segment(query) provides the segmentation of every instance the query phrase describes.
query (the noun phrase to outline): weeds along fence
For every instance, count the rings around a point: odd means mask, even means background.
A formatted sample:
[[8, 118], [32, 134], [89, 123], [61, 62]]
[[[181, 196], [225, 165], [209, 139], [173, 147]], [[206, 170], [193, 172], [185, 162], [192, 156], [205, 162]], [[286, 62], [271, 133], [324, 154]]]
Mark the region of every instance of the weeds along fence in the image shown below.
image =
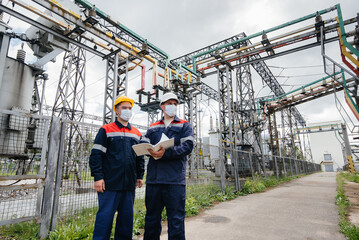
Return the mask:
[[261, 154], [250, 151], [245, 151], [228, 147], [222, 148], [217, 145], [201, 144], [201, 154], [193, 154], [190, 160], [189, 169], [190, 175], [198, 177], [199, 173], [198, 169], [205, 168], [215, 172], [215, 176], [220, 178], [220, 183], [223, 190], [226, 185], [231, 185], [236, 186], [236, 190], [241, 190], [240, 178], [251, 177], [253, 178], [256, 175], [260, 175], [265, 177], [270, 176], [274, 176], [278, 178], [285, 176], [291, 176], [316, 172], [321, 171], [321, 165], [315, 163], [293, 157], [272, 155], [261, 153]]
[[[19, 111], [0, 110], [0, 225], [6, 225], [35, 219], [40, 225], [40, 237], [45, 238], [50, 230], [54, 229], [59, 218], [65, 220], [86, 209], [97, 209], [97, 195], [93, 188], [93, 180], [91, 176], [88, 161], [95, 136], [101, 126], [93, 124], [68, 121], [56, 117], [52, 118], [45, 116], [33, 115]], [[312, 172], [321, 170], [319, 165], [292, 158], [267, 155], [261, 155], [236, 149], [222, 149], [217, 146], [210, 146], [214, 151], [203, 155], [194, 150], [190, 161], [187, 173], [194, 180], [189, 180], [187, 184], [206, 184], [210, 181], [199, 181], [195, 179], [199, 174], [199, 169], [209, 168], [216, 176], [221, 178], [222, 185], [235, 181], [239, 183], [239, 177], [251, 177], [255, 174], [268, 175], [292, 175]], [[144, 188], [136, 190], [136, 197], [144, 197]], [[232, 150], [231, 155], [219, 154], [227, 152]], [[200, 173], [208, 174], [207, 170]]]

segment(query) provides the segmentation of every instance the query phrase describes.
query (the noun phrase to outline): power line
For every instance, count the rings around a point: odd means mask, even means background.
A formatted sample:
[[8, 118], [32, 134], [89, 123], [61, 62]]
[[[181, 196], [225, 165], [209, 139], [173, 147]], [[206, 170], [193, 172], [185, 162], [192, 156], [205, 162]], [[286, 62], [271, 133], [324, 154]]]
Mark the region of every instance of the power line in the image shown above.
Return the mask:
[[[128, 82], [129, 82], [139, 77], [140, 77], [141, 73], [137, 75], [129, 79], [128, 78]], [[102, 92], [101, 93], [94, 96], [90, 96], [90, 98], [94, 98], [101, 95], [101, 94], [105, 94]], [[86, 86], [85, 88], [92, 84], [93, 84], [102, 79], [106, 77], [103, 77], [94, 82]], [[147, 72], [151, 70], [153, 69], [151, 68], [147, 70], [145, 71]]]
[[280, 76], [276, 76], [276, 78], [292, 78], [303, 77], [318, 76], [323, 76], [326, 74], [320, 73], [316, 74], [311, 74], [297, 75], [293, 75], [289, 76], [291, 75], [285, 76], [286, 75]]
[[324, 67], [324, 65], [312, 65], [310, 66], [299, 66], [289, 67], [273, 66], [267, 66], [273, 68], [287, 69], [291, 69], [304, 68], [311, 68]]

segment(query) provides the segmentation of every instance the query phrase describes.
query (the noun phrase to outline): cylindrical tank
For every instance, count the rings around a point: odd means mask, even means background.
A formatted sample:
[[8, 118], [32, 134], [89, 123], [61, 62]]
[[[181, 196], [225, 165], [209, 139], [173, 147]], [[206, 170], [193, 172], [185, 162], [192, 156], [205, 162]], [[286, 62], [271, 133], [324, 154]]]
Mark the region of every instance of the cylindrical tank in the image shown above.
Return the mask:
[[[6, 57], [3, 79], [0, 89], [0, 109], [11, 110], [26, 112], [30, 112], [31, 107], [32, 95], [35, 80], [32, 74], [31, 68], [22, 62], [22, 57], [19, 61], [12, 58]], [[12, 115], [0, 114], [0, 156], [7, 156], [13, 158], [26, 158], [26, 146], [25, 142], [27, 137], [27, 130], [29, 123], [29, 118]]]
[[5, 63], [5, 68], [2, 83], [0, 87], [0, 109], [5, 109], [10, 110], [14, 106], [22, 109], [26, 111], [30, 111], [31, 107], [31, 102], [33, 89], [35, 80], [32, 74], [32, 69], [28, 66], [22, 62], [16, 60], [12, 58], [7, 57]]

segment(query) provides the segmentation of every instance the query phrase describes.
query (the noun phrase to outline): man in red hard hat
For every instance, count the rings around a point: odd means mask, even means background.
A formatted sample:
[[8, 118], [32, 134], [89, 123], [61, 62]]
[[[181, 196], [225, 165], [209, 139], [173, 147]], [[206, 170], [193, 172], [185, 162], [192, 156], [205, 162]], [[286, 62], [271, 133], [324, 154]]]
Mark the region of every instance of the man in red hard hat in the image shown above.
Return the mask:
[[137, 157], [131, 146], [138, 144], [141, 137], [141, 133], [129, 123], [131, 117], [134, 100], [124, 96], [120, 96], [115, 100], [114, 109], [117, 117], [115, 121], [101, 127], [95, 139], [89, 162], [91, 170], [91, 174], [94, 178], [94, 189], [98, 192], [99, 208], [96, 217], [93, 239], [109, 239], [111, 233], [114, 214], [118, 212], [116, 221], [115, 234], [115, 239], [132, 239], [133, 223], [133, 207], [135, 196], [135, 190], [136, 186], [140, 188], [143, 184], [142, 180], [144, 172], [144, 157]]

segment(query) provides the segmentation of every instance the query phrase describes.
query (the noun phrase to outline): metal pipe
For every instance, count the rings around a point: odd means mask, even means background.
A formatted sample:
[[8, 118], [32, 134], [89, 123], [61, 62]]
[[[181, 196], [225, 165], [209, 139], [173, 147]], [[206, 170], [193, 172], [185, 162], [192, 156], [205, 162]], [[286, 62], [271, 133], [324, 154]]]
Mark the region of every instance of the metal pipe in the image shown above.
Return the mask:
[[[273, 41], [279, 40], [279, 39], [293, 35], [297, 33], [299, 33], [309, 29], [314, 28], [314, 24], [307, 26], [284, 34], [268, 39], [271, 43], [271, 47], [273, 45]], [[257, 42], [250, 45], [245, 46], [238, 49], [236, 49], [226, 52], [221, 55], [226, 56], [237, 53], [241, 51], [244, 51], [248, 49], [251, 49], [262, 44], [261, 42]], [[199, 65], [216, 59], [214, 57], [210, 57], [212, 58], [205, 59], [196, 63]], [[189, 65], [188, 67], [192, 66], [193, 65]]]
[[[310, 86], [319, 82], [325, 80], [334, 76], [342, 72], [337, 72], [335, 73], [330, 75], [322, 78], [311, 83], [305, 85], [289, 92], [281, 95], [277, 97], [270, 99], [261, 100], [264, 102], [269, 102], [279, 99], [292, 93], [302, 89], [306, 87]], [[259, 101], [258, 99], [257, 103]]]
[[143, 91], [145, 88], [145, 72], [146, 74], [145, 66], [143, 65], [141, 65], [141, 88], [137, 91]]
[[[128, 96], [128, 75], [129, 67], [128, 69], [129, 60], [130, 59], [126, 58], [126, 63], [125, 78], [125, 96]], [[115, 71], [117, 71], [118, 66], [115, 66]], [[116, 82], [117, 84], [117, 79], [115, 79], [114, 83]]]
[[[91, 33], [116, 46], [116, 43], [119, 43], [121, 47], [122, 45], [128, 49], [122, 49], [129, 54], [135, 55], [139, 53], [140, 50], [125, 42], [117, 38], [113, 38], [113, 34], [109, 33], [110, 32], [105, 32], [93, 26], [90, 28], [84, 25], [81, 18], [79, 19], [77, 14], [72, 11], [67, 10], [60, 5], [52, 2], [52, 0], [49, 0], [53, 7], [55, 5], [61, 11], [65, 11], [71, 16], [76, 18], [74, 19], [68, 19], [77, 26], [83, 27]], [[66, 29], [70, 30], [74, 29], [72, 27], [58, 20], [51, 16], [46, 14], [35, 8], [25, 3], [20, 0], [10, 0], [13, 2], [45, 19]], [[105, 49], [110, 50], [106, 45], [96, 41], [93, 38], [89, 37], [82, 33], [81, 37], [102, 47]], [[145, 54], [144, 58], [153, 63], [155, 59]], [[34, 1], [46, 8], [49, 8], [49, 5], [42, 3], [37, 0]], [[52, 7], [51, 10], [58, 14], [60, 14], [53, 9]], [[91, 51], [87, 47], [86, 50]], [[35, 26], [37, 25], [32, 24]]]
[[[350, 75], [356, 79], [359, 80], [359, 77], [354, 74], [345, 68], [343, 67], [338, 63], [325, 54], [324, 46], [323, 35], [323, 25], [321, 28], [321, 52], [323, 59], [324, 65], [324, 69], [326, 74], [330, 75], [326, 70], [326, 66], [325, 59], [327, 59], [333, 63], [335, 65], [339, 67], [342, 71], [342, 76], [344, 80], [344, 76], [343, 71], [347, 72]], [[343, 85], [345, 89], [346, 89], [352, 93], [352, 91], [348, 89], [347, 88], [345, 84], [339, 83]], [[345, 83], [345, 81], [342, 82]], [[354, 92], [353, 94], [355, 95]]]
[[168, 62], [169, 56], [168, 54], [156, 46], [149, 42], [144, 38], [131, 30], [122, 24], [121, 24], [117, 21], [113, 19], [107, 14], [86, 0], [75, 0], [75, 2], [90, 10], [95, 10], [98, 16], [99, 16], [110, 23], [119, 28], [127, 33], [131, 36], [140, 41], [145, 42], [153, 49], [167, 58], [166, 62]]
[[345, 31], [344, 26], [342, 15], [340, 4], [337, 4], [336, 7], [338, 15], [339, 24], [340, 30], [342, 36], [341, 37], [345, 46], [351, 50], [355, 55], [359, 57], [359, 50], [355, 48], [350, 44], [347, 42], [346, 35]]
[[338, 4], [333, 7], [319, 11], [297, 19], [292, 21], [290, 21], [272, 28], [265, 30], [259, 32], [243, 38], [238, 40], [212, 49], [198, 54], [192, 57], [192, 59], [193, 71], [197, 72], [196, 71], [195, 59], [206, 54], [213, 52], [220, 49], [234, 45], [262, 35], [263, 33], [267, 33], [286, 27], [303, 21], [316, 16], [319, 14], [321, 15], [334, 10], [340, 4]]

